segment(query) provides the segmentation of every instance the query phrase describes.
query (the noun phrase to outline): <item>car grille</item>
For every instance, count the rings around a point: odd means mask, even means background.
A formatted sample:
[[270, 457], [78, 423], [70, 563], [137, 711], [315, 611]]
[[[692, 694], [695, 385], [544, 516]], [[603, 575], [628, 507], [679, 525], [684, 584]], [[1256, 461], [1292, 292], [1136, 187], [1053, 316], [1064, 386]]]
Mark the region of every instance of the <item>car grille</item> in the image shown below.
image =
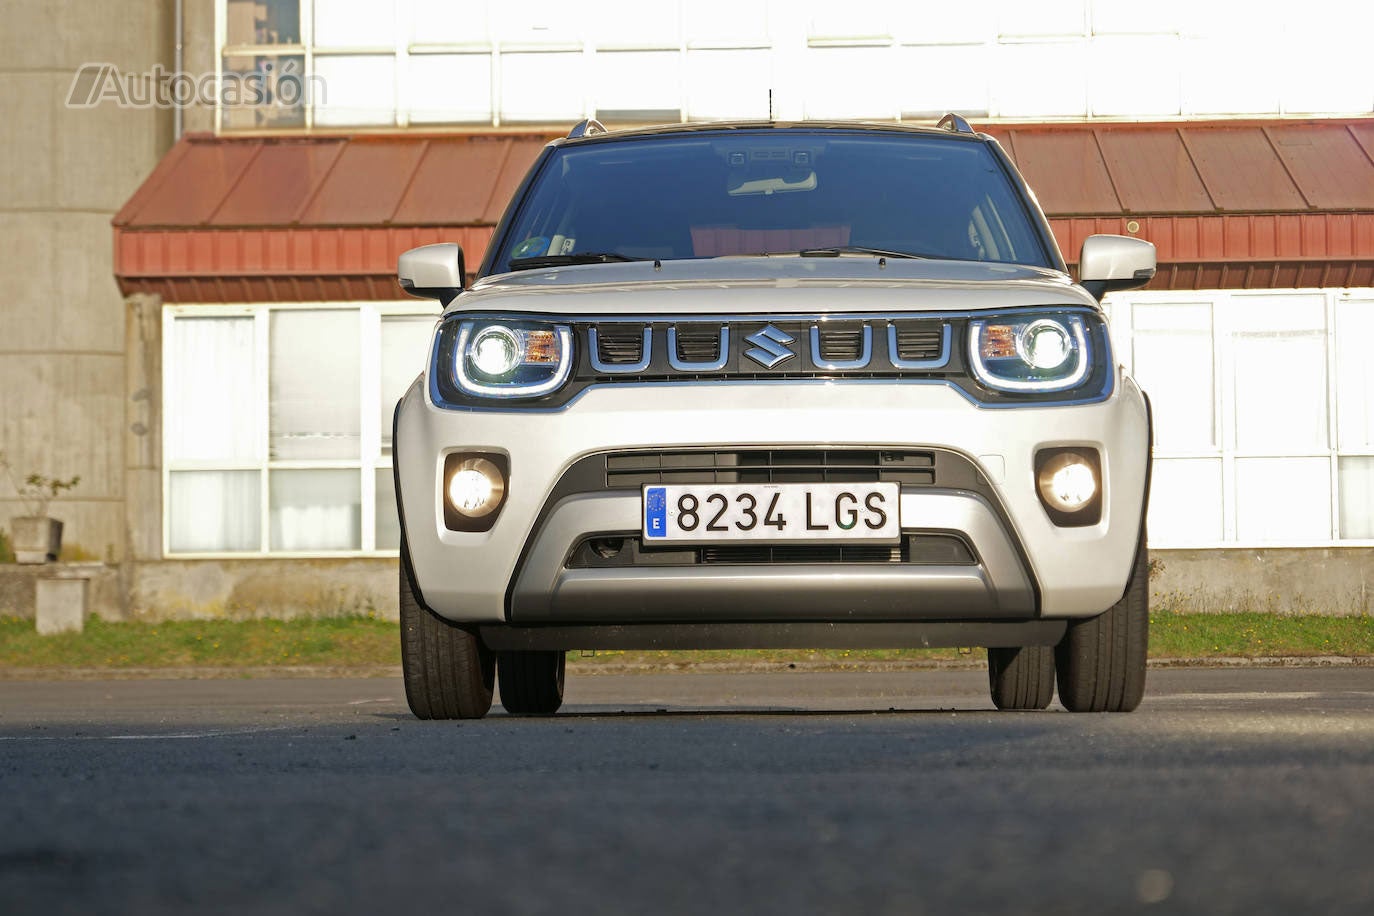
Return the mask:
[[774, 319], [696, 318], [658, 321], [612, 319], [574, 322], [584, 357], [579, 360], [575, 376], [586, 381], [643, 381], [688, 379], [832, 377], [846, 375], [887, 378], [917, 375], [941, 377], [962, 372], [963, 364], [953, 344], [958, 330], [955, 319], [918, 316], [878, 317], [779, 317]]
[[932, 451], [914, 450], [845, 449], [733, 449], [680, 451], [662, 450], [611, 453], [605, 456], [605, 483], [607, 488], [638, 488], [644, 485], [670, 484], [851, 483], [886, 482], [931, 486], [936, 484], [936, 456]]
[[897, 564], [959, 566], [977, 565], [977, 559], [968, 545], [960, 536], [922, 533], [905, 535], [898, 544], [887, 546], [853, 545], [796, 545], [736, 544], [709, 545], [697, 547], [644, 549], [641, 538], [633, 535], [584, 539], [572, 552], [567, 564], [569, 568], [604, 568], [727, 565]]

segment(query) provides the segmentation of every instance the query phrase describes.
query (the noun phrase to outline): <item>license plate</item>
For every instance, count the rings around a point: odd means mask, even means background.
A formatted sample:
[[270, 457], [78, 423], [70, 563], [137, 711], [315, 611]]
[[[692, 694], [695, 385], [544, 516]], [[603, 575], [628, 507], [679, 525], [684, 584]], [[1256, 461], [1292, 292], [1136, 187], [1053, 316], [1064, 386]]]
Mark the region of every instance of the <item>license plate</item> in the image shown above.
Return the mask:
[[643, 490], [643, 535], [646, 545], [746, 541], [795, 543], [894, 543], [900, 538], [899, 483], [878, 483], [644, 485]]

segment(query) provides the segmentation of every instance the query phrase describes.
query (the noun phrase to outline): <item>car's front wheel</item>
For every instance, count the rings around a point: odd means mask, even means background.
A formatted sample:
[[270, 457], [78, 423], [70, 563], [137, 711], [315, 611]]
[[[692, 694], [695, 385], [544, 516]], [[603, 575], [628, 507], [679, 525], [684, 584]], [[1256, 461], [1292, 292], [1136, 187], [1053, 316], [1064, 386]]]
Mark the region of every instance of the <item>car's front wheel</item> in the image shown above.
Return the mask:
[[420, 719], [471, 719], [483, 717], [491, 708], [495, 675], [495, 654], [483, 644], [476, 633], [439, 617], [421, 604], [416, 597], [403, 543], [399, 577], [399, 608], [403, 672], [407, 701], [413, 713]]
[[510, 651], [499, 653], [497, 666], [501, 703], [509, 713], [521, 715], [551, 715], [559, 709], [563, 700], [565, 676], [566, 653], [559, 651]]
[[1148, 582], [1148, 555], [1142, 539], [1124, 595], [1112, 608], [1093, 618], [1071, 622], [1065, 635], [1055, 650], [1060, 702], [1071, 712], [1128, 712], [1134, 710], [1143, 698], [1148, 650], [1149, 601]]
[[1043, 710], [1049, 705], [1054, 695], [1055, 675], [1054, 648], [1042, 646], [1005, 648], [988, 647], [988, 671], [991, 695], [996, 708], [1003, 710]]

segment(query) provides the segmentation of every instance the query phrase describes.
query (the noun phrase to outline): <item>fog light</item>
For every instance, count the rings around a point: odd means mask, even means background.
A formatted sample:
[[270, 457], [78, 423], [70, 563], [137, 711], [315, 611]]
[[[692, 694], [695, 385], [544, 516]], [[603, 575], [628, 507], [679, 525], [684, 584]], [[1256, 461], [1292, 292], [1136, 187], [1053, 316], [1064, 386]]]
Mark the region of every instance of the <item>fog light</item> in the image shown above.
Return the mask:
[[491, 461], [485, 458], [474, 457], [463, 460], [449, 478], [447, 488], [448, 501], [451, 507], [462, 516], [475, 519], [487, 516], [500, 506], [505, 494], [505, 479], [500, 469]]
[[1062, 526], [1081, 526], [1095, 524], [1101, 517], [1100, 461], [1096, 451], [1089, 449], [1059, 448], [1041, 451], [1036, 457], [1036, 480], [1040, 498], [1055, 523]]

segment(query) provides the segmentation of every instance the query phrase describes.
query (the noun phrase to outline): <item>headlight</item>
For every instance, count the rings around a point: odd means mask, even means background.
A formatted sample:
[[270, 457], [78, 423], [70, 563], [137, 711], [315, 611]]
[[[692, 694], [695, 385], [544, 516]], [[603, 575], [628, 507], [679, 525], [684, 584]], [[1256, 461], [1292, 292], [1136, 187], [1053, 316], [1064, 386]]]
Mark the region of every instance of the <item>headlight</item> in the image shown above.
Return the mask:
[[1071, 314], [1027, 314], [970, 321], [970, 361], [978, 381], [994, 389], [1017, 392], [1053, 392], [1066, 390], [1082, 384], [1089, 375], [1093, 361], [1083, 316]]
[[459, 325], [451, 356], [453, 377], [461, 391], [469, 395], [500, 398], [535, 397], [557, 390], [567, 379], [573, 366], [572, 335], [569, 326], [547, 324], [531, 321], [463, 320]]

